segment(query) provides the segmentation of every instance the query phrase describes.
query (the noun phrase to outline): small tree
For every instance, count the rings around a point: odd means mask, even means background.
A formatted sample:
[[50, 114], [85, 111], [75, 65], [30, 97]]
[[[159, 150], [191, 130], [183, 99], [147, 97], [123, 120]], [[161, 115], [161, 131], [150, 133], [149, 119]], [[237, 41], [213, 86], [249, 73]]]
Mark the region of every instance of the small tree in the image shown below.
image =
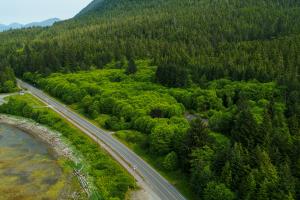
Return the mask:
[[221, 177], [220, 177], [223, 183], [225, 183], [226, 186], [229, 187], [231, 186], [232, 180], [232, 174], [231, 167], [229, 162], [228, 160], [225, 164], [225, 165], [222, 170]]
[[219, 184], [215, 182], [211, 182], [207, 184], [207, 186], [204, 191], [204, 200], [231, 200], [235, 199], [235, 197], [234, 193], [223, 184]]
[[4, 82], [3, 87], [3, 91], [9, 93], [15, 91], [16, 89], [14, 82], [11, 80], [7, 80], [9, 81]]
[[190, 129], [187, 135], [186, 144], [191, 149], [199, 147], [204, 147], [202, 146], [206, 145], [208, 138], [208, 129], [207, 125], [203, 122], [201, 118], [197, 118], [190, 122]]
[[159, 65], [156, 71], [156, 80], [161, 84], [170, 87], [183, 87], [187, 86], [189, 81], [189, 77], [187, 69], [183, 67], [180, 67], [172, 63], [165, 63], [167, 64]]
[[154, 118], [162, 118], [163, 117], [163, 113], [161, 109], [159, 108], [155, 108], [151, 110], [150, 113], [151, 117]]
[[169, 126], [164, 124], [165, 125], [161, 125], [157, 126], [152, 130], [150, 138], [150, 145], [151, 151], [157, 155], [164, 155], [170, 152], [170, 150], [172, 146], [172, 138], [174, 134], [174, 131], [173, 127]]
[[166, 170], [170, 170], [172, 171], [177, 169], [178, 163], [178, 158], [176, 153], [174, 152], [172, 152], [168, 154], [167, 155], [164, 160], [163, 165]]
[[127, 66], [126, 73], [127, 75], [134, 74], [137, 72], [137, 67], [135, 61], [133, 59], [129, 59], [128, 64], [128, 68]]

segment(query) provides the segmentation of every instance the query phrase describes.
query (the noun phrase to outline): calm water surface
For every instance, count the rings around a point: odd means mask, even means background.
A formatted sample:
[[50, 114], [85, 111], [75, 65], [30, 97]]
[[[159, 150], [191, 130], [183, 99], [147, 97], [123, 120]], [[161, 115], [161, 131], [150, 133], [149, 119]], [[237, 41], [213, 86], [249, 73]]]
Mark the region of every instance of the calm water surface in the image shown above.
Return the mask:
[[51, 155], [49, 150], [46, 145], [30, 135], [16, 128], [4, 124], [0, 124], [0, 200], [5, 199], [59, 199], [67, 193], [72, 193], [68, 182], [71, 175], [64, 172], [59, 165], [55, 157]]

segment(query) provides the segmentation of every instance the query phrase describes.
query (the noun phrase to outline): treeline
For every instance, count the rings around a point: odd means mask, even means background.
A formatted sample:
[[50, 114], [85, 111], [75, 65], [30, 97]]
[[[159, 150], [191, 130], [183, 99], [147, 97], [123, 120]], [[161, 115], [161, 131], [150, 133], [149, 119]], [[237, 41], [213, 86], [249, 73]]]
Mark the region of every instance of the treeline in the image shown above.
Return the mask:
[[16, 80], [16, 78], [14, 72], [11, 68], [7, 67], [1, 67], [1, 64], [0, 66], [0, 93], [8, 93], [12, 92], [17, 91]]
[[[125, 69], [114, 69], [119, 65], [109, 64], [107, 69], [68, 74], [54, 74], [48, 77], [44, 78], [37, 74], [26, 73], [24, 77], [27, 81], [32, 82], [51, 94], [74, 106], [81, 112], [107, 128], [115, 131], [133, 129], [143, 134], [127, 132], [124, 137], [144, 149], [149, 155], [156, 156], [164, 171], [182, 171], [190, 181], [190, 185], [197, 197], [205, 200], [220, 199], [257, 199], [261, 200], [274, 199], [299, 199], [299, 163], [300, 159], [299, 155], [300, 127], [299, 118], [293, 105], [291, 110], [286, 103], [285, 89], [273, 82], [269, 83], [261, 83], [257, 81], [245, 82], [234, 82], [224, 79], [208, 82], [204, 88], [190, 87], [185, 89], [175, 88], [167, 88], [152, 82], [155, 75], [155, 68], [147, 66], [139, 61], [136, 74], [127, 75]], [[189, 125], [183, 114], [187, 110], [200, 114], [204, 118], [208, 118], [208, 123], [195, 115]]]
[[[237, 97], [231, 98], [227, 96], [223, 96], [223, 104], [227, 105], [227, 109], [220, 111], [213, 111], [212, 115], [209, 119], [209, 126], [211, 130], [222, 133], [231, 141], [228, 143], [224, 143], [224, 139], [212, 140], [209, 134], [209, 129], [201, 121], [197, 120], [191, 123], [191, 127], [183, 146], [182, 150], [187, 154], [181, 154], [180, 160], [187, 170], [190, 165], [192, 186], [200, 197], [204, 197], [204, 199], [292, 199], [299, 199], [299, 156], [297, 155], [299, 151], [299, 121], [296, 116], [290, 117], [288, 120], [285, 116], [286, 107], [281, 99], [277, 96], [276, 92], [267, 94], [267, 96], [259, 97], [259, 90], [254, 90], [253, 96], [245, 96], [242, 91]], [[221, 94], [226, 87], [217, 89]], [[188, 154], [189, 159], [185, 159]], [[220, 143], [215, 144], [216, 140]]]
[[293, 99], [292, 95], [300, 89], [299, 83], [300, 49], [300, 24], [300, 9], [298, 1], [253, 0], [249, 1], [242, 0], [220, 1], [183, 1], [175, 0], [159, 1], [155, 0], [145, 1], [113, 1], [95, 2], [90, 11], [68, 21], [59, 23], [50, 28], [42, 29], [36, 28], [0, 33], [0, 59], [8, 65], [13, 67], [17, 75], [22, 76], [26, 71], [35, 72], [48, 75], [53, 72], [69, 72], [101, 68], [112, 61], [122, 62], [138, 58], [150, 58], [158, 68], [155, 80], [167, 86], [178, 87], [185, 87], [195, 83], [203, 86], [207, 81], [222, 78], [228, 78], [234, 80], [250, 80], [255, 79], [263, 82], [276, 81], [287, 87], [287, 99]]
[[[48, 74], [57, 71], [75, 71], [79, 69], [101, 68], [113, 60], [121, 60], [125, 58], [152, 58], [155, 64], [164, 67], [165, 62], [179, 69], [179, 73], [189, 66], [188, 70], [195, 82], [204, 75], [210, 80], [226, 76], [235, 80], [239, 79], [257, 79], [262, 81], [279, 79], [282, 74], [295, 78], [295, 72], [299, 72], [298, 68], [299, 62], [299, 40], [300, 26], [298, 22], [300, 18], [299, 1], [260, 1], [256, 0], [248, 1], [235, 0], [227, 1], [183, 1], [175, 0], [159, 1], [155, 0], [145, 1], [125, 1], [113, 0], [100, 3], [91, 11], [72, 20], [60, 23], [46, 30], [34, 29], [2, 33], [0, 39], [2, 43], [0, 53], [2, 59], [6, 59], [20, 76], [27, 71], [37, 71]], [[171, 72], [169, 67], [167, 71]]]
[[85, 135], [72, 126], [52, 111], [45, 109], [33, 108], [37, 106], [31, 103], [35, 102], [27, 96], [20, 97], [11, 97], [7, 103], [0, 106], [0, 113], [5, 113], [7, 114], [25, 117], [47, 126], [54, 130], [59, 132], [78, 152], [84, 156], [84, 161], [85, 166], [83, 171], [93, 178], [90, 180], [96, 188], [93, 188], [91, 199], [117, 199], [124, 199], [129, 189], [135, 189], [135, 180], [120, 166], [110, 157], [107, 154], [104, 150], [100, 149], [98, 145]]

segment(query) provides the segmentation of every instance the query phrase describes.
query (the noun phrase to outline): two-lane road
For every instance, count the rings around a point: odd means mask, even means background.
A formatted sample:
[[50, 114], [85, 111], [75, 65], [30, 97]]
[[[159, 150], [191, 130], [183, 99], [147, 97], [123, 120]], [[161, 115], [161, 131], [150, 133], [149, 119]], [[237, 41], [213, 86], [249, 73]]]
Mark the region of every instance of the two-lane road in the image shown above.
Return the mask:
[[[63, 104], [52, 98], [47, 95], [42, 91], [20, 80], [18, 80], [19, 85], [27, 90], [47, 104], [57, 112], [62, 115], [75, 125], [85, 130], [85, 132], [95, 140], [101, 140], [110, 150], [107, 151], [115, 155], [111, 155], [116, 158], [116, 154], [120, 159], [116, 159], [133, 175], [137, 178], [137, 174], [142, 177], [142, 181], [156, 194], [151, 197], [155, 199], [168, 200], [185, 200], [185, 198], [164, 178], [150, 166], [137, 155], [120, 142], [114, 138], [108, 133], [101, 129], [97, 127], [67, 107]], [[132, 166], [136, 166], [136, 171], [132, 170]], [[124, 162], [120, 162], [121, 158]], [[113, 153], [110, 151], [112, 149]]]

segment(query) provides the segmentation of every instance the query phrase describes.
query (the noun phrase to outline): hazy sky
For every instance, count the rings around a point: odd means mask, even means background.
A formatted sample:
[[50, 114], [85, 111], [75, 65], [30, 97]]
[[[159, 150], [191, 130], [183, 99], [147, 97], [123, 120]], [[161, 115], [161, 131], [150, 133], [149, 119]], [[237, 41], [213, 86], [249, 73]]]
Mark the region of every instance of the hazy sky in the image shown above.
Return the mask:
[[28, 23], [36, 21], [40, 21], [51, 18], [57, 17], [61, 19], [67, 19], [72, 17], [75, 15], [83, 8], [93, 0], [0, 0], [0, 24], [8, 24], [13, 22], [24, 23]]

